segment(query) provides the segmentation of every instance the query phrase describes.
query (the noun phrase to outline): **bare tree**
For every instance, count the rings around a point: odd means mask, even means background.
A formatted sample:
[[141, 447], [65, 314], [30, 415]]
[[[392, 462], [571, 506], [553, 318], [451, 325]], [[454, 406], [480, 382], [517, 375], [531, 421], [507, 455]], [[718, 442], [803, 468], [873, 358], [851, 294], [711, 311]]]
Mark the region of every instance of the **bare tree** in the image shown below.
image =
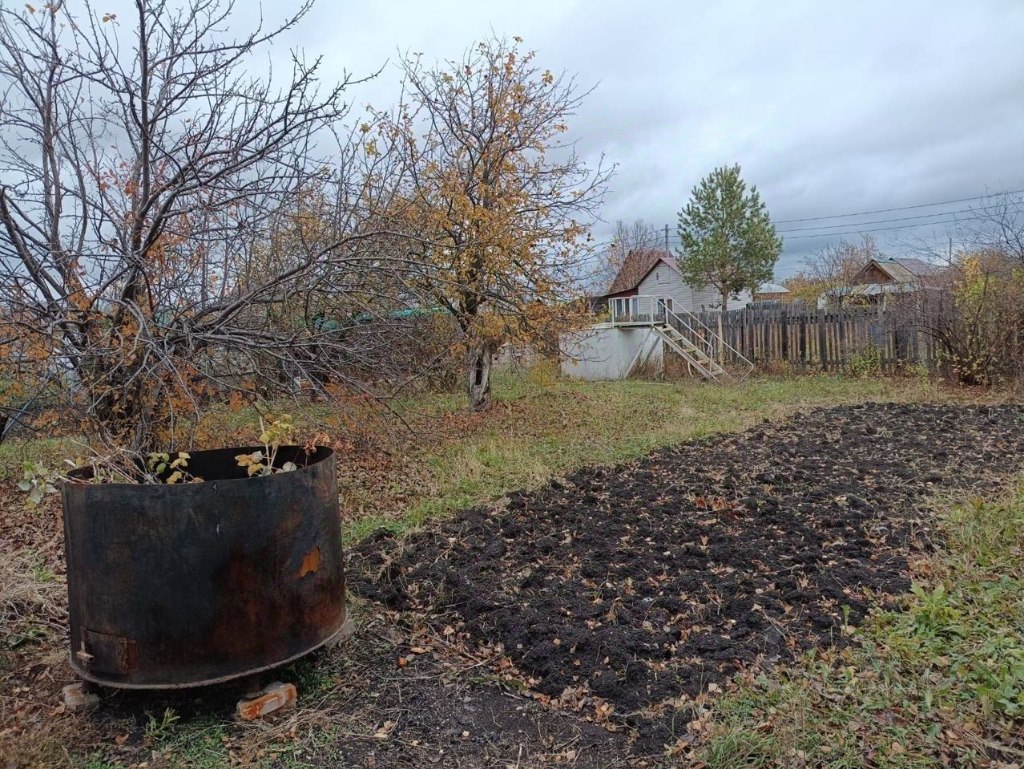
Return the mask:
[[905, 248], [933, 263], [943, 263], [944, 269], [924, 290], [905, 298], [896, 305], [897, 319], [932, 337], [938, 347], [946, 374], [959, 383], [971, 385], [987, 385], [997, 382], [1024, 382], [1024, 196], [1020, 193], [995, 193], [982, 198], [939, 242], [915, 236], [905, 243]]
[[970, 385], [988, 385], [1000, 380], [1024, 382], [1024, 267], [1009, 250], [989, 249], [963, 250], [955, 255], [942, 286], [905, 297], [895, 305], [896, 316], [902, 323], [916, 327], [936, 341], [948, 374], [960, 383]]
[[297, 377], [320, 383], [345, 375], [338, 361], [386, 362], [374, 338], [356, 318], [358, 309], [397, 299], [410, 268], [407, 255], [375, 250], [374, 211], [388, 206], [388, 158], [366, 155], [361, 144], [335, 132], [347, 116], [342, 94], [351, 81], [325, 87], [319, 84], [319, 62], [292, 55], [288, 72], [260, 77], [252, 71], [255, 53], [267, 50], [307, 14], [308, 1], [277, 25], [258, 20], [249, 33], [232, 0], [189, 0], [180, 8], [163, 0], [135, 0], [130, 17], [122, 19], [84, 3], [78, 16], [62, 4], [0, 10], [0, 292], [24, 347], [45, 364], [45, 376], [107, 441], [138, 452], [168, 445], [182, 419], [195, 415], [203, 398], [224, 387], [285, 391]]
[[882, 255], [871, 236], [863, 235], [861, 243], [857, 244], [844, 240], [828, 245], [806, 260], [803, 275], [818, 288], [819, 296], [823, 296], [829, 304], [836, 305], [843, 302], [849, 291], [855, 285], [858, 276], [871, 259], [880, 259]]
[[963, 253], [981, 251], [997, 252], [1024, 265], [1024, 192], [996, 192], [984, 196], [964, 212], [958, 213], [954, 218], [955, 222], [942, 231], [936, 230], [924, 235], [918, 234], [916, 230], [909, 230], [910, 234], [900, 237], [897, 242], [901, 249], [934, 264], [942, 264], [955, 272], [958, 268], [958, 259]]
[[588, 277], [588, 284], [593, 293], [603, 292], [607, 290], [621, 270], [630, 252], [666, 249], [663, 233], [654, 225], [640, 217], [629, 223], [617, 219], [611, 241], [606, 249], [599, 253], [596, 267], [592, 275]]
[[959, 239], [963, 242], [971, 244], [973, 248], [999, 252], [1024, 266], [1024, 193], [1012, 193], [1004, 192], [991, 194], [971, 208], [970, 216], [960, 228]]

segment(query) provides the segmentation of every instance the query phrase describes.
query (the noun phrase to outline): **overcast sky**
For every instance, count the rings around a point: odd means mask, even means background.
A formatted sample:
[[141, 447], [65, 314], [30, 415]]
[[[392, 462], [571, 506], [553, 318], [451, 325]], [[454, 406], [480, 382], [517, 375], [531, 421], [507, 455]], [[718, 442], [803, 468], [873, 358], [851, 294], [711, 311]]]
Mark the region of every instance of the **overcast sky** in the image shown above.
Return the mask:
[[[292, 39], [310, 54], [323, 53], [329, 71], [365, 74], [393, 60], [399, 50], [421, 51], [426, 59], [456, 58], [474, 41], [491, 34], [521, 35], [544, 67], [576, 73], [582, 83], [596, 86], [572, 128], [582, 154], [594, 162], [602, 155], [617, 167], [596, 236], [606, 239], [614, 220], [641, 218], [675, 229], [676, 214], [699, 179], [718, 164], [741, 163], [745, 180], [758, 186], [780, 230], [790, 230], [776, 276], [782, 279], [799, 268], [802, 258], [828, 241], [803, 228], [832, 226], [833, 239], [853, 231], [923, 223], [927, 226], [872, 233], [890, 253], [897, 254], [911, 237], [944, 240], [953, 213], [897, 222], [879, 220], [960, 211], [977, 203], [966, 203], [803, 223], [786, 220], [918, 205], [1024, 188], [1024, 3], [1020, 0], [953, 0], [857, 2], [665, 2], [578, 0], [329, 2], [322, 0]], [[377, 80], [352, 90], [353, 101], [384, 106], [395, 101], [399, 76], [392, 63]], [[270, 17], [293, 4], [273, 0], [264, 6]]]
[[[617, 168], [595, 236], [605, 240], [613, 220], [643, 218], [672, 227], [695, 182], [718, 164], [740, 163], [745, 179], [757, 185], [774, 219], [784, 220], [900, 207], [980, 196], [988, 191], [1024, 188], [1024, 3], [1019, 0], [930, 0], [926, 2], [677, 2], [537, 0], [478, 2], [390, 0], [386, 2], [320, 2], [296, 36], [308, 53], [323, 52], [331, 69], [363, 74], [381, 66], [399, 50], [422, 51], [426, 59], [458, 57], [469, 44], [491, 33], [523, 36], [543, 67], [578, 74], [583, 83], [597, 86], [571, 128], [583, 154], [594, 162], [602, 155]], [[826, 243], [804, 227], [840, 225], [824, 231], [838, 233], [910, 224], [925, 226], [871, 233], [894, 254], [912, 237], [943, 239], [953, 214], [895, 222], [878, 220], [962, 210], [977, 203], [968, 203], [814, 222], [778, 223], [788, 233], [776, 276], [794, 273], [806, 255]], [[398, 76], [393, 64], [375, 81], [352, 91], [355, 102], [391, 103], [395, 98]]]

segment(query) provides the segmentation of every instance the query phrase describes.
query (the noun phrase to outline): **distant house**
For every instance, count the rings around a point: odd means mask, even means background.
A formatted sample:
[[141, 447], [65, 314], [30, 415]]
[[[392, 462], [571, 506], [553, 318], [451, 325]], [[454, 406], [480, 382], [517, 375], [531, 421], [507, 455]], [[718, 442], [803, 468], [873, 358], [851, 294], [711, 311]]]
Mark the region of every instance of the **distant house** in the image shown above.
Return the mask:
[[[617, 276], [604, 295], [592, 298], [591, 304], [601, 313], [607, 312], [603, 319], [589, 327], [564, 333], [559, 341], [563, 374], [584, 379], [622, 379], [638, 371], [664, 372], [666, 357], [707, 380], [730, 381], [735, 377], [720, 365], [717, 352], [724, 343], [715, 330], [694, 314], [720, 308], [721, 299], [715, 288], [696, 288], [686, 283], [672, 255], [664, 250], [638, 250], [628, 254]], [[748, 291], [730, 299], [729, 309], [746, 307], [752, 299]], [[753, 365], [745, 361], [747, 371]]]
[[819, 307], [835, 303], [876, 304], [887, 305], [888, 297], [898, 294], [909, 294], [924, 290], [935, 290], [943, 288], [948, 271], [945, 267], [914, 257], [895, 257], [889, 258], [871, 259], [854, 277], [850, 286], [839, 288], [819, 297]]
[[786, 300], [789, 294], [789, 290], [780, 284], [770, 283], [765, 283], [760, 285], [754, 295], [754, 301], [781, 301]]
[[[644, 249], [629, 252], [617, 276], [601, 300], [621, 316], [631, 314], [631, 308], [639, 305], [638, 297], [652, 297], [661, 302], [670, 312], [695, 312], [719, 308], [722, 299], [714, 287], [696, 288], [685, 282], [672, 254], [666, 250]], [[744, 291], [730, 299], [729, 309], [739, 309], [749, 304], [752, 298], [749, 292]]]
[[930, 263], [918, 258], [908, 257], [871, 259], [854, 279], [857, 285], [895, 285], [912, 288], [936, 284], [947, 271], [943, 266]]

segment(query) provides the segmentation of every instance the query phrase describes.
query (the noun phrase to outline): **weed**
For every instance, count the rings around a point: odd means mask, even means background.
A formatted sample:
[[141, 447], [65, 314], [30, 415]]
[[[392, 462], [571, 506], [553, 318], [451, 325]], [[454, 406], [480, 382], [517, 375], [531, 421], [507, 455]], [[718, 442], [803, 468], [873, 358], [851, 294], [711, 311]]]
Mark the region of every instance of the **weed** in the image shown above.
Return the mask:
[[860, 378], [877, 377], [882, 374], [882, 352], [876, 345], [867, 345], [849, 358], [846, 363], [846, 371], [849, 376]]
[[913, 603], [911, 613], [913, 634], [919, 638], [932, 638], [946, 634], [956, 634], [958, 624], [961, 619], [961, 614], [951, 603], [943, 585], [938, 583], [930, 592], [917, 582], [911, 586], [911, 592], [918, 600]]
[[173, 708], [167, 707], [159, 719], [151, 714], [147, 714], [148, 718], [144, 733], [144, 740], [147, 745], [153, 745], [161, 743], [168, 739], [174, 734], [175, 726], [181, 718]]
[[37, 582], [46, 584], [54, 582], [56, 579], [56, 575], [48, 568], [42, 565], [38, 565], [32, 568], [32, 578]]
[[294, 681], [297, 688], [305, 699], [315, 699], [330, 691], [337, 683], [337, 674], [330, 663], [328, 650], [322, 650], [300, 660], [288, 669], [288, 678]]
[[773, 766], [775, 759], [773, 742], [769, 737], [752, 730], [738, 728], [728, 730], [717, 736], [716, 740], [710, 745], [704, 759], [711, 769], [718, 767], [734, 769], [745, 768], [754, 769]]
[[179, 724], [176, 718], [155, 744], [155, 753], [162, 753], [173, 769], [218, 769], [232, 763], [224, 744], [227, 733], [224, 723], [211, 716], [198, 718]]

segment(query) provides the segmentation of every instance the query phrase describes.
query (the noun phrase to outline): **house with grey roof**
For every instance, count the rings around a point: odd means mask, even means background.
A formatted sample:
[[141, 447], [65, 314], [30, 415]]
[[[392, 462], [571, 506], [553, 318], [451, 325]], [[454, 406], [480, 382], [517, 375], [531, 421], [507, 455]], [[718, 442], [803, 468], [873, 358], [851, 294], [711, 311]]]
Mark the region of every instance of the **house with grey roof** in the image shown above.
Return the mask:
[[819, 297], [818, 306], [825, 306], [837, 296], [841, 303], [871, 304], [887, 304], [890, 296], [910, 294], [926, 290], [940, 290], [945, 287], [948, 271], [946, 267], [914, 257], [888, 257], [871, 259], [854, 278], [849, 286], [834, 290], [830, 294]]

